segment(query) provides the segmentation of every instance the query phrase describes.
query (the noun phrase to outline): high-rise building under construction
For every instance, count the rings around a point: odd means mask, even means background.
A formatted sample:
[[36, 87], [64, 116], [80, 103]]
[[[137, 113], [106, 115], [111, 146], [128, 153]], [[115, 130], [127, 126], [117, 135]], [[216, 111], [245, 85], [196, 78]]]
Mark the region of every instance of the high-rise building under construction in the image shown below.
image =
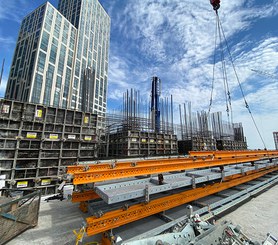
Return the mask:
[[63, 108], [75, 109], [88, 112], [97, 113], [100, 117], [104, 117], [106, 112], [107, 94], [108, 56], [110, 33], [110, 18], [98, 0], [60, 0], [58, 6], [58, 10], [48, 2], [40, 6], [24, 18], [22, 22], [17, 42], [6, 90], [5, 98]]
[[278, 150], [278, 132], [273, 132], [274, 141], [276, 150]]

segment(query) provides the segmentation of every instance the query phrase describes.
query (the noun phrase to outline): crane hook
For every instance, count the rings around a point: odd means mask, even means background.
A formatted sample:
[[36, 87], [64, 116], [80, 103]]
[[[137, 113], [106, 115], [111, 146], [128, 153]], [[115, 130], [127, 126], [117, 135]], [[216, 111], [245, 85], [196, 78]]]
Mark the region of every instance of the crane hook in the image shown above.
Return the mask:
[[220, 0], [210, 0], [211, 5], [212, 5], [214, 10], [217, 11], [220, 7]]

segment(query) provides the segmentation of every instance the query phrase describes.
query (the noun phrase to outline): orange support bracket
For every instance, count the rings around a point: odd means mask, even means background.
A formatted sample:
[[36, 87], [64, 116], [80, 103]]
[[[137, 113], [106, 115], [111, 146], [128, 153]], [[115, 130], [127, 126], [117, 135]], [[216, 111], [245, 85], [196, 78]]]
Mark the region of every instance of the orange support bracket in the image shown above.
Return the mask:
[[90, 190], [86, 190], [88, 191], [78, 192], [73, 192], [72, 197], [72, 202], [83, 202], [95, 199], [99, 199], [101, 197], [96, 193], [94, 192], [96, 191]]

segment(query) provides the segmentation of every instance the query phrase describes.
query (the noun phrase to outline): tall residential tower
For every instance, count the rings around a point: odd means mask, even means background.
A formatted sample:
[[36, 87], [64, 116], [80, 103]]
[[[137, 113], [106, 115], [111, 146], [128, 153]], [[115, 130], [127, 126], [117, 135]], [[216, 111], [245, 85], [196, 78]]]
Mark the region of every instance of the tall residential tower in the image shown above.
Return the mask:
[[278, 150], [278, 132], [273, 132], [274, 141], [276, 150]]
[[42, 5], [23, 19], [20, 30], [14, 55], [6, 90], [5, 98], [65, 108], [75, 109], [89, 112], [98, 113], [100, 117], [104, 117], [106, 112], [107, 92], [108, 58], [110, 31], [110, 18], [99, 2], [96, 0], [60, 0], [58, 6], [58, 11], [48, 2]]

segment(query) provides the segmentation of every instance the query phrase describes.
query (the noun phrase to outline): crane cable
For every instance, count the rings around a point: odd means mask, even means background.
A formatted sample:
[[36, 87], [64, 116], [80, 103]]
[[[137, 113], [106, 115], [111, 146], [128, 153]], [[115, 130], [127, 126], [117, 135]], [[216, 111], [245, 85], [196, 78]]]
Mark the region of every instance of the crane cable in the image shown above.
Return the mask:
[[224, 89], [225, 93], [226, 105], [226, 110], [229, 124], [230, 122], [230, 111], [231, 113], [231, 125], [233, 122], [232, 113], [232, 109], [231, 98], [230, 94], [228, 81], [226, 67], [225, 61], [224, 50], [222, 43], [222, 38], [221, 31], [220, 22], [218, 14], [217, 15], [217, 22], [219, 37], [219, 43], [221, 51], [221, 56], [222, 72]]
[[[250, 115], [257, 132], [263, 144], [265, 149], [267, 149], [264, 141], [256, 122], [254, 117], [249, 106], [240, 81], [235, 67], [234, 63], [228, 44], [219, 16], [217, 10], [215, 10], [216, 16], [216, 20], [218, 28], [219, 33], [220, 37], [222, 32], [223, 36], [227, 50], [231, 64], [232, 64], [233, 70], [235, 74], [236, 78], [238, 84], [246, 107]], [[209, 112], [210, 112], [212, 104], [212, 95], [214, 86], [214, 82], [215, 78], [214, 79], [215, 74], [216, 52], [216, 43], [217, 33], [215, 36], [215, 51], [214, 58], [213, 75], [212, 88], [210, 102], [209, 108]], [[231, 98], [229, 90], [229, 87], [228, 89], [228, 93], [229, 103], [231, 107]], [[223, 66], [223, 58], [222, 60], [222, 68]], [[223, 52], [223, 48], [221, 51]]]
[[212, 81], [211, 90], [210, 101], [209, 106], [208, 113], [209, 115], [212, 107], [213, 97], [214, 86], [215, 78], [215, 72], [216, 56], [217, 40], [217, 19], [216, 21], [215, 37], [214, 48], [214, 59], [213, 68]]
[[[213, 71], [212, 82], [210, 100], [208, 112], [208, 114], [210, 113], [212, 106], [213, 98], [213, 94], [215, 78], [215, 77], [216, 55], [218, 34], [219, 32], [219, 43], [221, 51], [221, 56], [222, 72], [224, 88], [225, 93], [226, 105], [226, 110], [229, 123], [233, 124], [233, 114], [232, 109], [231, 94], [229, 90], [228, 78], [227, 76], [225, 60], [224, 55], [224, 49], [222, 43], [221, 29], [218, 15], [216, 15], [216, 22], [215, 33], [214, 52], [214, 56]], [[231, 116], [231, 122], [230, 119], [230, 114]]]

